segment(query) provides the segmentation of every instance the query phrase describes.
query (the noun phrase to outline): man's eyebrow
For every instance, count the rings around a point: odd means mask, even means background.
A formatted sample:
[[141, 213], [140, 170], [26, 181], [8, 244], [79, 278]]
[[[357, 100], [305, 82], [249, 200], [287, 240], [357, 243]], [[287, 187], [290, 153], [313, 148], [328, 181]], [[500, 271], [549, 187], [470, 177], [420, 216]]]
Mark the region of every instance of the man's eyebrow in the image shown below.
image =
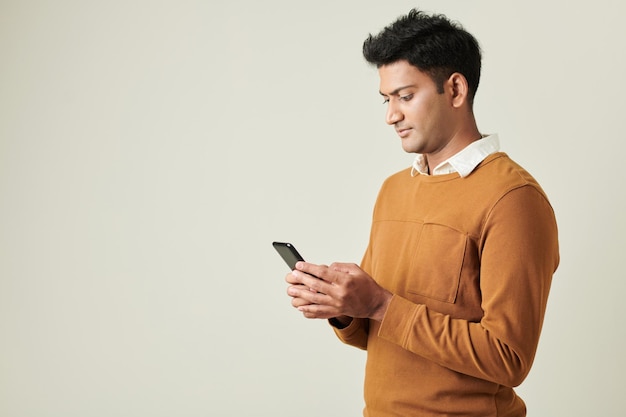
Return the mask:
[[[405, 89], [415, 87], [415, 85], [408, 85], [404, 86], [397, 88], [390, 93], [388, 95], [392, 96], [397, 95], [398, 95], [399, 92]], [[381, 91], [378, 92], [383, 96], [385, 96], [388, 94], [386, 94]]]

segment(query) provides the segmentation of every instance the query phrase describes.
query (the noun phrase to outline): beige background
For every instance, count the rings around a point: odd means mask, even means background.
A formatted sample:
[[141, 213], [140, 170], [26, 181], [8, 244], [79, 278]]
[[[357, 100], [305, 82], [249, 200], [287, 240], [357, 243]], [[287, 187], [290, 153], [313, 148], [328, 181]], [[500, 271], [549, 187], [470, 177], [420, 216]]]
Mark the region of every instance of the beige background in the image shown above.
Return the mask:
[[624, 141], [626, 5], [618, 1], [599, 0], [580, 6], [573, 2], [427, 1], [142, 1], [0, 1], [0, 416], [359, 416], [364, 353], [338, 343], [324, 322], [304, 320], [290, 307], [283, 280], [287, 268], [271, 249], [271, 240], [290, 240], [311, 262], [359, 261], [367, 240], [372, 205], [381, 182], [388, 175], [409, 165], [413, 157], [403, 153], [393, 130], [384, 125], [376, 71], [364, 63], [359, 52], [364, 38], [416, 5], [457, 18], [479, 39], [484, 50], [484, 72], [475, 107], [482, 132], [499, 132], [503, 149], [535, 175], [552, 199], [559, 221], [563, 262], [554, 280], [544, 331], [533, 372], [519, 389], [533, 416], [623, 416], [625, 278], [623, 262], [626, 247]]

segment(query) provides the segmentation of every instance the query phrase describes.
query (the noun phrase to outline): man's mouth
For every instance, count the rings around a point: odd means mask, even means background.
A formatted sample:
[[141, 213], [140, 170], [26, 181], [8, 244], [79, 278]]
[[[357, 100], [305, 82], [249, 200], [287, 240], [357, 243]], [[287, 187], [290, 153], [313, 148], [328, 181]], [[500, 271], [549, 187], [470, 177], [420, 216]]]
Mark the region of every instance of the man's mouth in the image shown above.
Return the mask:
[[397, 128], [395, 129], [398, 135], [402, 138], [406, 137], [410, 132], [411, 128], [401, 127], [402, 128]]

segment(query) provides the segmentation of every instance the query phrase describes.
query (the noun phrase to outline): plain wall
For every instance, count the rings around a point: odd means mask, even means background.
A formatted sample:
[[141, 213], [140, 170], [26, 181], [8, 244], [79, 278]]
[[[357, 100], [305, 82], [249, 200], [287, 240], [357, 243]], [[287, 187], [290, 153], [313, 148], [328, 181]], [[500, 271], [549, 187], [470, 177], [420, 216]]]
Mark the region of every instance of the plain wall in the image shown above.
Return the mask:
[[273, 240], [291, 241], [312, 262], [359, 261], [366, 246], [373, 203], [383, 178], [409, 165], [414, 157], [403, 153], [394, 130], [385, 125], [376, 72], [361, 59], [361, 41], [416, 5], [458, 20], [479, 39], [484, 52], [483, 75], [475, 106], [481, 131], [500, 134], [502, 149], [539, 179], [554, 205], [559, 223], [562, 261], [554, 280], [542, 337], [532, 373], [518, 390], [527, 403], [530, 416], [621, 416], [623, 412], [626, 277], [621, 262], [626, 243], [623, 111], [626, 67], [626, 7], [623, 2], [600, 0], [591, 3], [470, 1], [179, 1], [0, 1], [0, 416], [360, 416], [365, 353], [338, 343], [325, 321], [308, 321], [293, 310], [285, 293], [286, 267], [270, 247]]

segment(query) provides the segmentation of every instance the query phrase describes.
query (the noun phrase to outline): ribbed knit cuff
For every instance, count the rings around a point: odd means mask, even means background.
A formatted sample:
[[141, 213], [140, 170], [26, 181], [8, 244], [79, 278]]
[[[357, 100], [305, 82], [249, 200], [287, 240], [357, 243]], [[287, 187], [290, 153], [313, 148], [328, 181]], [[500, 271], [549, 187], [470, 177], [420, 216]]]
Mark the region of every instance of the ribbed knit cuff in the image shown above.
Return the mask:
[[348, 339], [358, 331], [361, 327], [358, 319], [353, 318], [351, 322], [347, 326], [343, 327], [337, 327], [330, 318], [329, 322], [335, 332], [343, 339]]
[[415, 322], [414, 318], [423, 306], [423, 305], [413, 303], [408, 300], [394, 294], [388, 307], [378, 332], [378, 336], [392, 343], [405, 347], [407, 343], [407, 339]]

